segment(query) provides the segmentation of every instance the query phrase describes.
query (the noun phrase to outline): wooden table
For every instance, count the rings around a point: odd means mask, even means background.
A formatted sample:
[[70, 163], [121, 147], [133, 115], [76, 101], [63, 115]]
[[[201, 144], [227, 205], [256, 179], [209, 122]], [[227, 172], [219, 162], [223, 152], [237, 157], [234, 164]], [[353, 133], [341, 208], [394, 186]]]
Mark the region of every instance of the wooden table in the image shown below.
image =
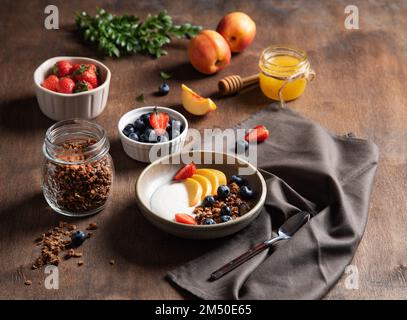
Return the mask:
[[[135, 101], [138, 95], [144, 93], [148, 105], [178, 106], [180, 102], [179, 83], [185, 83], [204, 95], [212, 95], [216, 90], [217, 79], [230, 74], [250, 75], [257, 72], [257, 62], [261, 50], [271, 44], [289, 44], [307, 51], [318, 77], [302, 97], [288, 106], [339, 134], [354, 132], [357, 136], [375, 141], [380, 150], [380, 163], [371, 202], [368, 226], [353, 262], [359, 271], [359, 290], [347, 290], [342, 279], [327, 296], [328, 299], [365, 299], [406, 298], [407, 288], [406, 214], [407, 146], [407, 3], [403, 1], [354, 1], [360, 12], [360, 30], [347, 30], [344, 26], [346, 1], [168, 1], [165, 6], [159, 1], [55, 1], [60, 13], [60, 30], [44, 30], [46, 1], [2, 1], [0, 16], [1, 61], [0, 188], [0, 298], [47, 299], [83, 298], [90, 299], [167, 299], [191, 298], [169, 284], [164, 278], [166, 271], [197, 257], [217, 245], [215, 241], [202, 242], [181, 240], [159, 231], [144, 219], [138, 211], [133, 194], [135, 180], [145, 165], [133, 161], [124, 154], [116, 127], [117, 121], [124, 112], [143, 104]], [[94, 237], [83, 246], [85, 264], [79, 268], [73, 260], [62, 263], [59, 269], [59, 290], [46, 290], [43, 283], [46, 276], [42, 270], [30, 271], [30, 266], [37, 254], [33, 245], [34, 239], [64, 218], [48, 209], [41, 192], [40, 183], [42, 160], [42, 145], [46, 129], [54, 123], [39, 111], [34, 93], [32, 73], [41, 62], [50, 57], [64, 55], [98, 57], [97, 52], [82, 43], [73, 32], [74, 11], [80, 10], [93, 11], [97, 5], [119, 14], [135, 14], [141, 16], [167, 9], [176, 22], [192, 22], [213, 29], [224, 14], [238, 10], [248, 13], [257, 23], [257, 36], [252, 46], [242, 54], [235, 55], [229, 69], [214, 76], [204, 76], [193, 70], [188, 61], [186, 52], [187, 40], [175, 41], [168, 46], [169, 55], [156, 60], [138, 55], [117, 59], [103, 59], [113, 73], [107, 110], [96, 120], [107, 129], [111, 143], [111, 151], [116, 167], [116, 178], [112, 200], [108, 208], [95, 217], [74, 221], [80, 228], [95, 220], [100, 226]], [[216, 100], [219, 110], [201, 118], [189, 116], [191, 126], [198, 128], [228, 127], [237, 124], [269, 103], [256, 88], [237, 96]], [[172, 89], [167, 97], [155, 97], [153, 93], [162, 81], [158, 73], [162, 70], [173, 73], [175, 78], [169, 81]], [[31, 286], [24, 286], [25, 278], [34, 281]], [[114, 265], [108, 264], [111, 259], [116, 260]]]

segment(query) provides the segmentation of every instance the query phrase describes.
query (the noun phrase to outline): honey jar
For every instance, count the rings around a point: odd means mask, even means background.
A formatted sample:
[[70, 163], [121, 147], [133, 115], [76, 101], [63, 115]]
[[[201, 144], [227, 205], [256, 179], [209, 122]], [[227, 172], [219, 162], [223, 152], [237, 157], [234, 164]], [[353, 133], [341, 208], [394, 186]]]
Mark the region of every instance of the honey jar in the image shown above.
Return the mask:
[[262, 52], [259, 63], [260, 70], [259, 81], [262, 92], [268, 97], [282, 102], [293, 100], [302, 95], [307, 85], [308, 81], [312, 81], [315, 76], [315, 72], [311, 68], [307, 55], [304, 51], [287, 47], [277, 46], [272, 46], [267, 48]]

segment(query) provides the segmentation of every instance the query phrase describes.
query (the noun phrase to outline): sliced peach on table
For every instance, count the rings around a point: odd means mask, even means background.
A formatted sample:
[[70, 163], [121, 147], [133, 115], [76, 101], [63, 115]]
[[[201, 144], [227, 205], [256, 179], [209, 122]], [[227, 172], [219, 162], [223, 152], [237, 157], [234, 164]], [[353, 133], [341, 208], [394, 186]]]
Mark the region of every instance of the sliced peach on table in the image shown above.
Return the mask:
[[197, 181], [201, 184], [203, 192], [202, 193], [201, 200], [203, 200], [206, 196], [211, 194], [212, 190], [212, 186], [210, 180], [206, 177], [202, 175], [198, 174], [194, 174], [191, 178]]
[[207, 178], [211, 183], [212, 190], [211, 193], [212, 195], [216, 195], [217, 194], [217, 190], [220, 184], [219, 185], [219, 180], [217, 175], [212, 171], [209, 169], [204, 168], [200, 169], [197, 169], [195, 173], [203, 176]]
[[188, 87], [182, 84], [181, 89], [182, 87], [182, 102], [183, 106], [186, 110], [192, 114], [197, 115], [204, 115], [216, 109], [216, 104], [209, 98], [205, 98], [199, 95], [192, 90]]
[[226, 176], [222, 171], [215, 169], [208, 169], [210, 170], [215, 174], [217, 175], [219, 183], [219, 185], [227, 185], [227, 180]]
[[196, 206], [199, 202], [201, 200], [203, 191], [202, 188], [201, 184], [197, 181], [191, 178], [188, 178], [184, 180], [184, 181], [188, 194], [189, 206]]

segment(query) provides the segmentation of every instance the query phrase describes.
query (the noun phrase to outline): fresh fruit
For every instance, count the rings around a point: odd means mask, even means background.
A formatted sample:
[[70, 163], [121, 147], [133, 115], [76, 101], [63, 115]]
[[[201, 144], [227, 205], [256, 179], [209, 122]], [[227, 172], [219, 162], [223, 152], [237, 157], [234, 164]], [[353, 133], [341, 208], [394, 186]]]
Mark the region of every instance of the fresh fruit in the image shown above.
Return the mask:
[[202, 197], [202, 192], [203, 192], [201, 184], [197, 181], [191, 178], [184, 179], [184, 183], [188, 192], [189, 206], [194, 206], [198, 204]]
[[150, 128], [149, 128], [145, 130], [144, 134], [147, 140], [145, 141], [151, 143], [156, 143], [157, 141], [157, 136], [158, 138], [156, 131]]
[[73, 92], [74, 86], [75, 88], [75, 83], [72, 79], [67, 77], [64, 77], [60, 79], [57, 84], [56, 87], [57, 92], [62, 93], [68, 94]]
[[246, 134], [245, 139], [248, 142], [262, 142], [266, 140], [269, 136], [269, 132], [267, 128], [263, 125], [259, 125], [255, 127]]
[[193, 217], [187, 214], [183, 213], [179, 213], [175, 214], [175, 220], [180, 223], [194, 225], [198, 224], [197, 223]]
[[183, 106], [186, 110], [192, 114], [197, 115], [204, 115], [216, 109], [216, 104], [209, 98], [204, 98], [196, 93], [192, 90], [183, 84], [182, 83], [181, 89], [182, 87], [182, 102]]
[[212, 225], [217, 223], [211, 218], [206, 218], [203, 223], [205, 225]]
[[169, 115], [165, 112], [158, 112], [156, 108], [151, 114], [149, 118], [149, 122], [151, 126], [155, 131], [157, 135], [161, 135], [165, 134], [168, 122], [169, 122]]
[[92, 66], [90, 65], [81, 64], [80, 67], [73, 72], [73, 77], [75, 81], [82, 81], [84, 80], [90, 83], [93, 88], [96, 88], [98, 85], [98, 81], [96, 73]]
[[177, 181], [186, 179], [191, 177], [195, 174], [197, 170], [195, 165], [193, 162], [189, 164], [186, 164], [185, 166], [178, 170], [173, 179], [173, 180]]
[[203, 191], [202, 192], [202, 200], [207, 196], [211, 194], [212, 188], [211, 183], [207, 177], [197, 174], [194, 174], [191, 178], [199, 182], [201, 185]]
[[215, 169], [208, 169], [211, 171], [218, 177], [218, 181], [219, 185], [225, 185], [227, 184], [227, 180], [226, 176], [222, 171]]
[[164, 142], [168, 142], [169, 141], [169, 137], [168, 139], [167, 135], [162, 135], [157, 137], [157, 142], [164, 143]]
[[162, 96], [166, 95], [168, 94], [170, 90], [170, 86], [168, 84], [164, 83], [165, 84], [161, 84], [158, 89], [158, 94]]
[[250, 187], [246, 186], [242, 186], [240, 189], [240, 193], [243, 198], [248, 199], [252, 198], [253, 194], [253, 190]]
[[230, 48], [231, 52], [241, 52], [250, 45], [253, 41], [255, 37], [256, 33], [256, 27], [255, 23], [247, 14], [240, 12], [234, 12], [226, 15], [219, 23], [216, 30], [224, 37]]
[[217, 175], [212, 171], [209, 169], [197, 169], [195, 173], [206, 177], [211, 183], [212, 188], [211, 195], [215, 195], [217, 194], [217, 190], [220, 184], [219, 185], [219, 180]]
[[136, 119], [133, 125], [135, 130], [140, 133], [144, 131], [146, 128], [146, 127], [143, 121], [139, 118], [137, 119]]
[[229, 215], [221, 215], [220, 218], [221, 222], [227, 222], [232, 220], [232, 217]]
[[85, 80], [82, 80], [77, 82], [74, 89], [74, 93], [82, 92], [92, 90], [93, 88], [91, 84]]
[[135, 132], [135, 129], [133, 125], [132, 124], [128, 124], [122, 131], [124, 135], [128, 137], [130, 134]]
[[188, 56], [191, 63], [195, 69], [204, 74], [213, 74], [225, 68], [230, 63], [231, 57], [231, 52], [228, 44], [223, 36], [217, 32], [212, 30], [204, 30], [191, 40], [188, 47]]
[[212, 207], [215, 202], [216, 202], [215, 198], [211, 195], [209, 195], [205, 197], [203, 201], [203, 205], [206, 207]]
[[60, 77], [64, 77], [71, 74], [73, 70], [73, 67], [71, 63], [67, 61], [63, 60], [56, 62], [53, 68], [53, 72], [56, 76]]
[[230, 216], [231, 214], [231, 210], [229, 206], [225, 205], [221, 208], [221, 215], [225, 215]]
[[71, 239], [72, 243], [74, 246], [78, 246], [82, 244], [85, 240], [86, 238], [86, 234], [82, 231], [78, 230], [71, 233]]
[[151, 129], [150, 120], [150, 115], [153, 113], [145, 113], [140, 116], [140, 120], [144, 123], [146, 128], [150, 127]]
[[245, 152], [248, 148], [249, 147], [249, 143], [245, 140], [237, 140], [235, 146], [235, 150], [236, 154], [241, 154], [245, 153]]
[[220, 185], [217, 190], [217, 194], [220, 199], [224, 199], [228, 197], [230, 193], [230, 188], [226, 185]]
[[57, 91], [56, 88], [57, 85], [59, 81], [58, 77], [55, 75], [50, 75], [43, 81], [42, 86], [47, 89], [53, 91]]
[[139, 135], [138, 137], [137, 133], [133, 132], [134, 133], [130, 133], [128, 137], [133, 140], [138, 141], [139, 141]]
[[238, 175], [232, 175], [230, 180], [235, 183], [239, 185], [239, 186], [243, 186], [245, 183], [245, 179]]

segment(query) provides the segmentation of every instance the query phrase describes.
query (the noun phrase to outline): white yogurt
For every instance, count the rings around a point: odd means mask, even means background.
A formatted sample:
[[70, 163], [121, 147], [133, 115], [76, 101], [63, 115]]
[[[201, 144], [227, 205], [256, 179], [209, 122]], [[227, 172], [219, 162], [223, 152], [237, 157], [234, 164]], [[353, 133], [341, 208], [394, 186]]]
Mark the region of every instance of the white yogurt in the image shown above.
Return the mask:
[[195, 207], [189, 207], [189, 203], [188, 194], [185, 184], [178, 182], [166, 184], [161, 186], [155, 191], [150, 200], [150, 207], [153, 212], [165, 219], [169, 220], [174, 221], [174, 217], [176, 213], [183, 213], [192, 214]]

